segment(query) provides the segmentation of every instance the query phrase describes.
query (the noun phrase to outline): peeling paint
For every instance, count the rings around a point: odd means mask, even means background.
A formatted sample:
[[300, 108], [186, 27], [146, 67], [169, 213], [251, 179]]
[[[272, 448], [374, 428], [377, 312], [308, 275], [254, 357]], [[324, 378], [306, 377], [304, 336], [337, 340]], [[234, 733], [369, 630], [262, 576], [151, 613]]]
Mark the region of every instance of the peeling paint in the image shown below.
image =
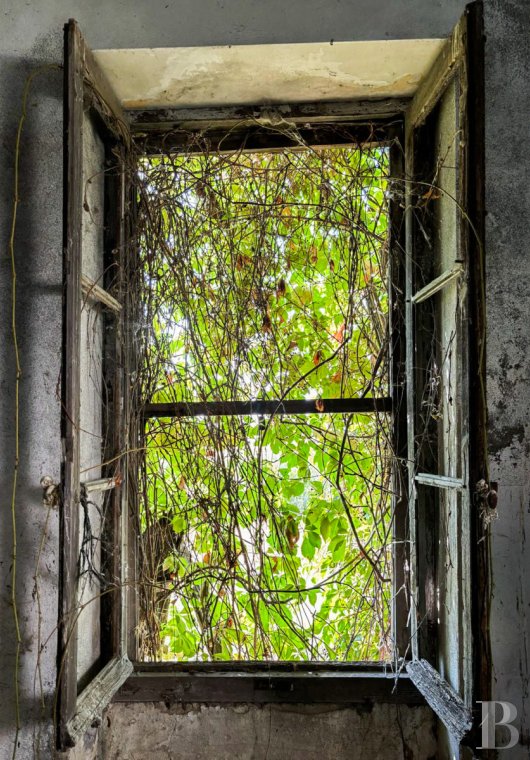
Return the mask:
[[390, 40], [371, 42], [310, 43], [306, 44], [173, 48], [95, 51], [95, 57], [105, 71], [118, 97], [126, 108], [134, 109], [164, 107], [179, 107], [285, 103], [324, 100], [339, 100], [381, 98], [386, 96], [407, 97], [414, 93], [423, 75], [429, 70], [441, 47], [442, 40]]

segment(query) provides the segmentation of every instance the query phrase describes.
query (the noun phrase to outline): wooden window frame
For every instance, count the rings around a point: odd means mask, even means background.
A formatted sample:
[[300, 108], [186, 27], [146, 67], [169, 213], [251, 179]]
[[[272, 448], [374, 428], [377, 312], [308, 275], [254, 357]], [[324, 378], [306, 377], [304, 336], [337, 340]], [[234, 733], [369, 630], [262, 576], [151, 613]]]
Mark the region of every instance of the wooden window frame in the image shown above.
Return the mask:
[[[491, 693], [491, 662], [488, 627], [488, 553], [475, 485], [486, 474], [486, 401], [484, 393], [484, 350], [485, 342], [484, 285], [484, 38], [482, 1], [469, 4], [426, 79], [422, 82], [407, 111], [405, 122], [405, 145], [407, 186], [406, 209], [406, 367], [408, 435], [407, 450], [409, 492], [411, 628], [412, 658], [407, 664], [407, 672], [447, 730], [451, 742], [472, 748], [479, 746], [480, 700], [489, 700]], [[459, 345], [466, 356], [459, 379], [462, 393], [460, 418], [462, 427], [460, 432], [461, 470], [457, 477], [416, 471], [415, 421], [419, 416], [417, 383], [422, 372], [417, 369], [423, 348], [414, 324], [421, 319], [423, 302], [447, 287], [453, 287], [461, 280], [465, 283], [466, 293], [462, 312], [458, 318]], [[414, 217], [413, 209], [423, 199], [432, 165], [425, 171], [427, 157], [423, 148], [434, 136], [428, 122], [445, 93], [453, 84], [458, 97], [457, 186], [454, 202], [458, 210], [457, 245], [462, 261], [423, 287], [419, 286], [414, 268], [426, 250], [424, 231]], [[460, 494], [461, 526], [459, 566], [460, 628], [458, 641], [462, 658], [462, 680], [458, 693], [438, 671], [437, 601], [431, 590], [441, 584], [437, 574], [438, 539], [435, 500], [417, 494], [417, 485], [427, 487], [432, 493], [442, 488]]]
[[[281, 150], [300, 145], [284, 134], [259, 127], [262, 112], [270, 119], [271, 108], [219, 107], [220, 108], [149, 111], [141, 114], [133, 112], [131, 127], [145, 155], [157, 155], [163, 152], [179, 152], [186, 148], [194, 134], [203, 132], [213, 150], [217, 145], [223, 150], [268, 151]], [[299, 106], [280, 106], [277, 112], [288, 115], [289, 122], [295, 122], [302, 139], [310, 145], [389, 145], [390, 176], [403, 177], [403, 111], [408, 100], [390, 99], [372, 104], [374, 120], [367, 120], [370, 103], [316, 103]], [[392, 413], [391, 428], [398, 458], [405, 456], [406, 436], [403, 432], [406, 421], [405, 403], [402, 394], [404, 379], [404, 358], [399, 356], [404, 338], [404, 324], [399, 325], [395, 315], [404, 311], [404, 219], [401, 205], [391, 198], [389, 213], [390, 254], [389, 261], [389, 341], [391, 349], [388, 397], [374, 398], [323, 399], [324, 414], [386, 412]], [[258, 400], [249, 402], [235, 401], [225, 402], [198, 402], [146, 403], [143, 408], [144, 419], [194, 416], [203, 414], [220, 415], [270, 415], [319, 413], [312, 400]], [[392, 614], [393, 639], [399, 651], [405, 653], [409, 645], [407, 629], [407, 606], [403, 569], [406, 550], [406, 495], [403, 482], [403, 473], [395, 471], [393, 477], [400, 490], [400, 498], [395, 498], [392, 513], [394, 544], [393, 570], [399, 578], [400, 593], [393, 595]], [[162, 673], [166, 665], [174, 671], [180, 667], [175, 662], [155, 665], [156, 673]], [[183, 671], [201, 670], [201, 663], [183, 662]], [[209, 670], [223, 672], [224, 663], [212, 663]], [[374, 671], [386, 671], [390, 667], [373, 662]], [[135, 660], [135, 672], [142, 672], [146, 663]], [[328, 663], [312, 663], [312, 669], [327, 669]], [[345, 674], [348, 669], [346, 665], [339, 671]]]
[[[67, 748], [76, 744], [133, 669], [128, 657], [123, 624], [126, 614], [126, 595], [122, 593], [123, 559], [128, 531], [127, 510], [122, 507], [126, 494], [126, 477], [114, 478], [119, 468], [114, 466], [97, 482], [81, 483], [79, 438], [80, 416], [80, 321], [82, 298], [97, 298], [111, 314], [106, 323], [112, 337], [106, 343], [111, 356], [107, 370], [113, 396], [107, 427], [111, 443], [103, 458], [113, 459], [122, 450], [125, 437], [123, 412], [125, 403], [123, 365], [119, 335], [123, 331], [125, 316], [116, 306], [117, 300], [98, 284], [88, 282], [81, 271], [83, 206], [84, 202], [82, 126], [85, 113], [90, 115], [102, 141], [111, 171], [105, 173], [105, 211], [104, 258], [114, 251], [123, 251], [126, 243], [125, 217], [126, 189], [121, 154], [123, 139], [127, 139], [126, 118], [82, 37], [75, 20], [65, 26], [65, 78], [64, 235], [63, 355], [62, 360], [62, 413], [61, 428], [63, 444], [61, 521], [60, 527], [61, 555], [57, 697], [55, 707], [58, 747]], [[119, 537], [112, 557], [110, 574], [115, 587], [107, 590], [102, 598], [101, 667], [89, 685], [78, 694], [77, 622], [78, 618], [78, 573], [80, 534], [79, 509], [83, 490], [111, 490], [108, 529], [111, 539]], [[119, 281], [114, 287], [119, 291], [123, 289]]]
[[[147, 156], [170, 151], [179, 152], [186, 148], [195, 133], [204, 134], [214, 149], [218, 145], [224, 150], [269, 151], [299, 146], [283, 133], [261, 128], [259, 122], [263, 115], [269, 120], [271, 109], [263, 107], [158, 110], [132, 114], [131, 128]], [[374, 103], [316, 103], [281, 107], [277, 110], [297, 125], [298, 132], [309, 145], [389, 145], [390, 177], [403, 177], [403, 112], [409, 100], [396, 98]], [[391, 428], [398, 460], [406, 455], [406, 411], [402, 392], [404, 377], [404, 358], [400, 357], [401, 345], [404, 341], [404, 326], [398, 324], [396, 313], [403, 313], [404, 273], [404, 223], [402, 206], [391, 198], [389, 213], [390, 256], [388, 277], [390, 294], [389, 319], [389, 341], [391, 348], [391, 366], [389, 376], [390, 395], [378, 398], [323, 399], [324, 414], [386, 412], [392, 413]], [[269, 415], [318, 413], [314, 401], [258, 401], [147, 403], [143, 408], [144, 418], [195, 416], [201, 414], [226, 415]], [[402, 472], [395, 471], [392, 475], [400, 494], [394, 501], [392, 512], [394, 546], [393, 559], [393, 574], [399, 581], [394, 587], [402, 590], [392, 596], [392, 637], [400, 653], [405, 653], [409, 647], [407, 600], [403, 573], [406, 551], [406, 495]], [[159, 679], [164, 672], [203, 673], [201, 662], [159, 663], [152, 666], [138, 660], [135, 664], [135, 674], [155, 674]], [[222, 680], [225, 663], [210, 663], [205, 666], [210, 680], [216, 672]], [[349, 663], [333, 671], [335, 679], [357, 669], [358, 663]], [[373, 674], [392, 672], [392, 666], [374, 662], [369, 665]], [[331, 664], [319, 662], [310, 664], [312, 671], [328, 672]], [[268, 671], [274, 670], [276, 663], [268, 665]], [[117, 699], [132, 692], [126, 689]], [[246, 673], [251, 664], [242, 663]], [[374, 119], [366, 120], [371, 111]]]
[[[217, 702], [323, 702], [349, 704], [384, 702], [414, 705], [429, 703], [460, 742], [471, 736], [471, 705], [460, 698], [429, 663], [433, 655], [420, 644], [414, 619], [410, 628], [405, 624], [411, 595], [416, 605], [416, 544], [424, 542], [413, 505], [409, 510], [408, 493], [402, 493], [395, 505], [394, 584], [403, 591], [394, 598], [395, 637], [401, 652], [412, 658], [398, 676], [380, 664], [294, 663], [134, 663], [134, 585], [129, 578], [114, 601], [112, 643], [107, 664], [81, 694], [77, 695], [75, 641], [75, 623], [69, 622], [74, 605], [77, 567], [79, 475], [76, 428], [79, 400], [78, 352], [79, 294], [81, 290], [80, 254], [81, 184], [82, 153], [74, 138], [87, 103], [115, 148], [131, 139], [142, 140], [146, 153], [180, 148], [190, 132], [216, 121], [220, 140], [230, 126], [246, 131], [247, 150], [264, 148], [259, 121], [270, 117], [270, 107], [216, 108], [123, 112], [73, 21], [66, 28], [67, 50], [65, 86], [67, 149], [65, 153], [65, 300], [63, 376], [63, 437], [65, 444], [63, 476], [61, 605], [60, 609], [58, 743], [62, 747], [74, 745], [110, 701]], [[375, 133], [398, 136], [405, 122], [409, 141], [412, 129], [421, 124], [458, 65], [477, 73], [465, 93], [468, 125], [474, 140], [467, 153], [466, 169], [473, 160], [482, 170], [466, 183], [465, 203], [476, 234], [468, 237], [470, 257], [469, 285], [483, 283], [483, 98], [481, 79], [482, 8], [479, 1], [468, 7], [463, 21], [448, 40], [433, 71], [413, 101], [395, 98], [374, 102], [304, 104], [280, 109], [296, 124], [313, 123], [313, 143], [321, 125], [345, 122], [361, 142], [373, 141]], [[403, 208], [393, 202], [391, 210], [392, 281], [410, 297], [411, 280], [402, 251], [410, 244], [411, 222], [402, 225]], [[135, 540], [126, 479], [116, 492], [115, 528], [122, 533], [116, 560], [121, 579], [125, 579], [124, 565], [135, 563]], [[483, 366], [483, 352], [476, 335], [484, 321], [482, 298], [471, 287], [470, 312], [474, 332], [469, 341], [471, 399]], [[391, 384], [393, 397], [404, 394], [402, 378], [411, 339], [391, 320]], [[480, 426], [484, 419], [483, 404], [476, 402], [470, 437], [477, 444], [471, 448], [467, 488], [481, 472], [485, 452], [480, 445]], [[473, 699], [486, 698], [489, 693], [487, 651], [473, 652]], [[114, 223], [122, 245], [127, 235], [125, 207], [131, 200], [123, 172], [116, 191]], [[471, 607], [474, 639], [487, 642], [487, 603], [482, 595]], [[393, 418], [394, 437], [404, 463], [407, 459], [407, 410], [403, 403]], [[485, 587], [487, 576], [485, 543], [470, 556], [472, 580]], [[394, 151], [392, 172], [408, 175], [409, 145], [404, 154]], [[481, 533], [476, 517], [470, 526], [473, 537]], [[405, 487], [411, 472], [397, 475]], [[326, 144], [325, 125], [316, 140]], [[131, 356], [124, 356], [123, 365], [130, 370]], [[122, 415], [129, 395], [122, 392]], [[241, 145], [241, 135], [234, 130], [234, 139]], [[123, 473], [132, 466], [124, 462]]]

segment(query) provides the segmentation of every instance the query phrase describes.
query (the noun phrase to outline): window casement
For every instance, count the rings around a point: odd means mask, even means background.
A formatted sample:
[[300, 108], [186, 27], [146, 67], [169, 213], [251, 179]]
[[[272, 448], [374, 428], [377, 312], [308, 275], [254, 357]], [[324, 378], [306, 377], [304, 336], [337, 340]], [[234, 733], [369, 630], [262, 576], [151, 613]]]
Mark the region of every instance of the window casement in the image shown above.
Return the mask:
[[62, 465], [61, 562], [58, 687], [55, 711], [58, 727], [58, 742], [61, 747], [73, 746], [132, 670], [124, 637], [127, 626], [125, 566], [127, 561], [128, 509], [121, 504], [128, 475], [124, 469], [125, 422], [128, 400], [123, 369], [127, 360], [122, 337], [126, 325], [125, 270], [127, 188], [122, 167], [128, 136], [125, 118], [106, 83], [73, 21], [65, 28], [65, 127], [66, 145], [64, 181], [64, 306], [62, 394], [63, 461]]
[[[207, 128], [211, 145], [220, 140], [225, 150], [270, 148], [271, 132], [260, 127], [261, 111], [270, 124], [271, 107], [246, 109], [217, 109], [218, 128], [212, 110], [124, 112], [73, 21], [66, 28], [65, 309], [63, 392], [63, 539], [58, 718], [60, 746], [73, 745], [112, 698], [126, 701], [179, 700], [189, 701], [328, 702], [389, 701], [431, 705], [446, 726], [452, 745], [466, 739], [472, 729], [472, 703], [486, 693], [479, 654], [472, 646], [483, 630], [486, 610], [471, 596], [472, 583], [483, 583], [484, 558], [472, 551], [472, 537], [480, 533], [472, 485], [482, 477], [478, 426], [483, 414], [479, 289], [482, 280], [481, 185], [469, 168], [480, 165], [480, 134], [480, 82], [474, 81], [481, 19], [480, 4], [473, 4], [444, 46], [436, 64], [411, 100], [375, 101], [367, 117], [367, 103], [291, 106], [288, 115], [309, 145], [330, 142], [326, 124], [345, 126], [349, 142], [392, 144], [390, 173], [395, 179], [390, 208], [390, 272], [393, 300], [389, 314], [390, 344], [389, 395], [372, 403], [390, 413], [395, 460], [393, 479], [393, 637], [400, 659], [396, 669], [374, 663], [207, 662], [140, 663], [136, 647], [138, 612], [135, 571], [138, 561], [138, 468], [143, 454], [137, 450], [144, 418], [134, 414], [140, 399], [131, 390], [138, 370], [136, 308], [131, 296], [141, 275], [137, 263], [133, 145], [146, 155], [181, 150], [191, 131]], [[176, 398], [171, 409], [153, 404], [143, 411], [148, 417], [183, 415]], [[272, 139], [275, 149], [283, 148], [286, 137], [277, 129]]]

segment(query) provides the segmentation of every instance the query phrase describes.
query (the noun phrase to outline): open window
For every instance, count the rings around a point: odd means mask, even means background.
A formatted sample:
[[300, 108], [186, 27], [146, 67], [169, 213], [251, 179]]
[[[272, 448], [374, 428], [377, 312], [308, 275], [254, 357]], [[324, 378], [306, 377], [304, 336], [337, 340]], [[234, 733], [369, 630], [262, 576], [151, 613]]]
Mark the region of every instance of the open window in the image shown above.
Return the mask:
[[[390, 282], [390, 152], [397, 148], [391, 130], [375, 130], [371, 143], [356, 144], [356, 130], [341, 124], [326, 126], [324, 147], [315, 143], [323, 127], [307, 145], [293, 123], [271, 129], [275, 149], [249, 150], [246, 131], [239, 150], [218, 150], [207, 134], [192, 134], [181, 152], [166, 151], [140, 159], [137, 227], [141, 272], [138, 309], [143, 319], [143, 347], [137, 375], [145, 425], [139, 446], [144, 455], [140, 476], [139, 659], [211, 662], [390, 662], [394, 648], [391, 627], [392, 573], [392, 464], [389, 311], [397, 308]], [[260, 125], [261, 143], [267, 145], [268, 129]]]
[[485, 599], [484, 555], [478, 556], [482, 542], [479, 515], [485, 468], [484, 434], [486, 409], [483, 380], [484, 325], [482, 312], [483, 280], [483, 116], [482, 83], [483, 36], [480, 4], [472, 4], [448, 41], [438, 61], [420, 87], [405, 115], [407, 196], [406, 209], [406, 327], [407, 453], [409, 486], [411, 629], [412, 658], [406, 669], [447, 728], [447, 743], [456, 755], [460, 741], [470, 741], [473, 700], [488, 699], [488, 687], [481, 664], [487, 661], [487, 646], [480, 652], [476, 642], [488, 642], [484, 627]]
[[125, 468], [125, 423], [128, 399], [124, 383], [124, 339], [126, 302], [127, 194], [123, 160], [129, 141], [125, 117], [73, 21], [66, 27], [65, 96], [66, 155], [65, 160], [64, 312], [62, 403], [63, 471], [61, 529], [62, 552], [57, 713], [60, 746], [66, 747], [76, 743], [133, 668], [127, 657], [124, 569], [126, 565], [127, 509], [123, 504], [127, 475]]
[[[65, 431], [63, 581], [59, 718], [62, 744], [74, 743], [110, 699], [214, 701], [421, 702], [424, 694], [457, 743], [471, 730], [470, 707], [477, 694], [470, 624], [480, 626], [470, 591], [479, 564], [470, 547], [475, 524], [471, 485], [481, 477], [476, 430], [470, 424], [470, 388], [480, 374], [478, 336], [467, 328], [476, 324], [479, 299], [469, 298], [481, 269], [480, 192], [470, 176], [470, 103], [477, 108], [468, 43], [479, 36], [479, 8], [472, 5], [414, 95], [367, 101], [189, 109], [124, 110], [72, 21], [68, 28], [68, 69], [64, 427]], [[378, 634], [364, 664], [346, 645], [324, 646], [321, 629], [301, 657], [293, 645], [283, 658], [281, 637], [242, 630], [244, 617], [261, 624], [277, 610], [263, 598], [271, 589], [256, 548], [268, 542], [269, 571], [283, 559], [308, 563], [334, 540], [339, 564], [327, 570], [354, 588], [352, 577], [340, 574], [354, 544], [375, 589], [391, 576], [386, 616], [396, 667], [375, 654], [385, 637]], [[331, 182], [322, 169], [364, 163], [377, 178], [385, 218], [372, 214], [366, 182], [351, 216], [357, 223], [337, 238], [344, 255], [334, 258], [326, 241], [340, 227]], [[252, 249], [216, 244], [230, 229], [244, 240], [245, 226], [228, 215], [227, 186], [239, 208], [252, 209], [253, 200], [238, 183], [246, 170], [256, 190], [263, 178], [283, 177], [283, 190], [261, 204], [275, 209], [266, 220], [272, 236]], [[371, 529], [384, 538], [370, 545], [347, 520], [350, 505], [383, 504], [382, 492], [388, 492], [388, 515]], [[317, 189], [310, 175], [318, 176], [318, 193], [328, 194], [326, 232], [286, 223]], [[313, 568], [289, 588], [272, 588], [281, 610], [281, 593], [290, 594], [288, 620], [292, 630], [294, 596], [303, 596], [314, 615], [319, 583]], [[374, 257], [359, 258], [354, 289], [348, 279], [358, 241], [367, 230], [384, 241]], [[244, 521], [206, 546], [197, 537], [206, 524], [211, 539], [216, 521], [230, 518], [230, 510]], [[345, 519], [344, 555], [324, 504], [335, 497]], [[374, 491], [355, 489], [354, 462], [371, 462], [365, 474]], [[353, 362], [342, 358], [354, 323], [363, 325]], [[274, 329], [273, 321], [302, 324], [300, 341]], [[234, 569], [245, 561], [253, 567], [241, 589], [234, 586]], [[154, 639], [141, 633], [150, 609], [159, 614]], [[348, 462], [351, 483], [342, 473], [346, 445], [365, 452]], [[174, 242], [183, 229], [201, 236], [195, 248]], [[375, 460], [385, 438], [392, 474]], [[283, 514], [271, 496], [284, 488], [290, 508]], [[165, 627], [171, 663], [151, 662], [163, 648]], [[331, 291], [314, 311], [312, 292]], [[265, 514], [262, 521], [241, 506], [246, 501]], [[354, 290], [361, 294], [355, 313], [347, 308]], [[375, 294], [375, 308], [368, 317], [361, 311]], [[290, 475], [284, 457], [296, 443]], [[166, 193], [178, 214], [157, 202]], [[309, 229], [315, 239], [304, 248], [299, 242]], [[336, 453], [333, 474], [323, 460]], [[156, 361], [145, 361], [156, 345]], [[296, 179], [295, 162], [305, 165]], [[82, 346], [89, 335], [92, 353]], [[319, 500], [319, 514], [308, 508]]]

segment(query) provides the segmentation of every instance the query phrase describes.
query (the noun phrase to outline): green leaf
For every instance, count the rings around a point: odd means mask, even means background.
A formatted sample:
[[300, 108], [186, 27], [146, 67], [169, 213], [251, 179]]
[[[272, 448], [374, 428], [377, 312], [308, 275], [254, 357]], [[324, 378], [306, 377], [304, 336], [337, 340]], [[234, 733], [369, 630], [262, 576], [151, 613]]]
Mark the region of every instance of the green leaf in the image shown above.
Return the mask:
[[171, 522], [173, 530], [176, 534], [184, 533], [187, 527], [187, 523], [185, 518], [181, 515], [177, 514], [172, 518]]
[[309, 536], [306, 536], [302, 543], [301, 550], [302, 554], [306, 559], [310, 560], [314, 557], [316, 549], [314, 544], [309, 540]]
[[320, 532], [323, 538], [327, 541], [330, 536], [330, 534], [332, 523], [328, 517], [324, 516], [320, 523]]
[[339, 538], [330, 545], [331, 554], [334, 562], [340, 562], [344, 560], [346, 549], [346, 542], [344, 538]]
[[285, 489], [286, 494], [289, 496], [299, 496], [304, 493], [305, 488], [305, 484], [302, 482], [297, 480], [293, 480], [288, 483]]

